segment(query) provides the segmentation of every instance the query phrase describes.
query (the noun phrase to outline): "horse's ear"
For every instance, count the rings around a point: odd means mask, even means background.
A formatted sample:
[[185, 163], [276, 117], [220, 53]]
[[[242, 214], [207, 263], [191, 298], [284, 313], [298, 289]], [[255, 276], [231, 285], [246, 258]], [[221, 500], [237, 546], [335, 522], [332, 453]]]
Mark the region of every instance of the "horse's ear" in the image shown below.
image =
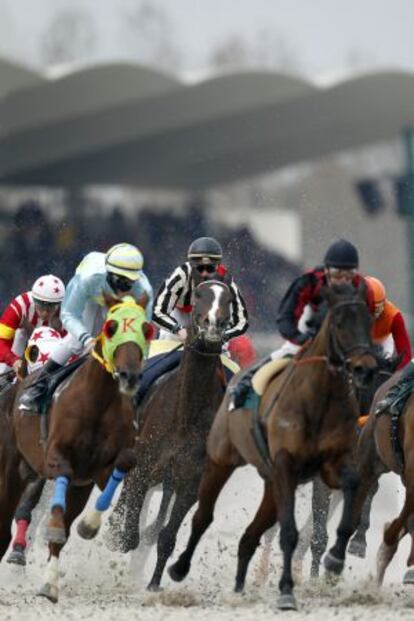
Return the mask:
[[106, 338], [110, 339], [113, 337], [117, 330], [118, 326], [119, 325], [117, 321], [113, 319], [108, 319], [110, 320], [106, 321], [103, 327], [103, 332]]
[[155, 328], [152, 323], [148, 322], [144, 322], [142, 325], [142, 330], [144, 337], [146, 341], [149, 341], [153, 339], [155, 335]]
[[369, 289], [366, 282], [364, 278], [361, 277], [357, 290], [359, 296], [362, 300], [366, 302], [368, 301], [369, 303]]
[[337, 300], [337, 297], [335, 293], [332, 288], [327, 285], [325, 285], [321, 287], [320, 293], [321, 295], [328, 303], [331, 306], [335, 304]]

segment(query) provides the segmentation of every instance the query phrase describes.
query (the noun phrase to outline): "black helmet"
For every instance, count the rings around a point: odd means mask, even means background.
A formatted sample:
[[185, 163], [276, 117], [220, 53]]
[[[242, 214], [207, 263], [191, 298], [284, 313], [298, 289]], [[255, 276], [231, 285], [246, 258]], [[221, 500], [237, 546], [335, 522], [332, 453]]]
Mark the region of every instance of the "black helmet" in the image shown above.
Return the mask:
[[187, 257], [189, 260], [194, 259], [202, 259], [203, 257], [207, 257], [214, 260], [220, 260], [223, 255], [221, 246], [218, 241], [211, 237], [200, 237], [193, 241], [190, 245], [187, 252]]
[[359, 265], [359, 257], [357, 248], [352, 243], [345, 239], [338, 239], [329, 246], [324, 257], [324, 263], [326, 267], [331, 267], [347, 269], [356, 269]]

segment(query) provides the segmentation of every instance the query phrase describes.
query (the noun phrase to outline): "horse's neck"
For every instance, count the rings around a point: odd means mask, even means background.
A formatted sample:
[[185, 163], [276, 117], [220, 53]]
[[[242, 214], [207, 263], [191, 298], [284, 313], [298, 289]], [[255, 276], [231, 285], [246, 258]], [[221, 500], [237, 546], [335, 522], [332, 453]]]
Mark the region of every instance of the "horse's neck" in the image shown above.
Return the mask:
[[202, 354], [190, 348], [185, 348], [183, 354], [179, 370], [179, 388], [177, 410], [177, 415], [181, 425], [187, 427], [199, 420], [199, 411], [197, 404], [203, 405], [210, 402], [213, 395], [211, 391], [215, 381], [217, 381], [217, 370], [220, 359], [220, 355]]
[[91, 398], [91, 402], [96, 403], [98, 400], [101, 407], [95, 408], [100, 416], [102, 413], [102, 408], [106, 408], [117, 395], [119, 390], [117, 382], [113, 378], [104, 368], [99, 362], [92, 358], [88, 361], [86, 369], [84, 369], [85, 375], [85, 379]]
[[[312, 343], [303, 355], [302, 360], [310, 359], [308, 364], [298, 365], [300, 373], [304, 375], [318, 386], [318, 393], [326, 399], [334, 398], [343, 399], [345, 395], [349, 393], [349, 385], [347, 380], [342, 373], [330, 369], [328, 360], [329, 352], [329, 324], [326, 318]], [[321, 397], [320, 402], [321, 407], [323, 408], [323, 400]], [[315, 358], [314, 362], [311, 358]]]

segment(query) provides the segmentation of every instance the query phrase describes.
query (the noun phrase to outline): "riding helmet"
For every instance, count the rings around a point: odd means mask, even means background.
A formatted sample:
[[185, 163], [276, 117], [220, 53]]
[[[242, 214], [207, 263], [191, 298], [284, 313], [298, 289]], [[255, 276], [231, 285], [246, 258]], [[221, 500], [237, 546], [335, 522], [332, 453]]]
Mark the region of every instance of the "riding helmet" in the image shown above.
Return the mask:
[[130, 280], [134, 281], [138, 279], [144, 262], [142, 254], [139, 249], [132, 245], [127, 243], [121, 243], [110, 248], [106, 254], [105, 261], [106, 271], [109, 273], [115, 274], [126, 277]]
[[222, 258], [223, 254], [221, 246], [217, 240], [211, 237], [200, 237], [193, 241], [188, 248], [187, 257], [189, 260], [194, 259], [200, 259], [204, 257], [207, 257], [214, 260], [219, 260]]
[[33, 284], [31, 292], [34, 300], [54, 304], [61, 303], [64, 297], [65, 291], [65, 287], [61, 279], [51, 274], [47, 274], [38, 278]]
[[345, 239], [338, 239], [329, 246], [324, 257], [324, 263], [326, 267], [331, 267], [347, 269], [357, 269], [359, 265], [359, 257], [357, 248], [352, 243]]

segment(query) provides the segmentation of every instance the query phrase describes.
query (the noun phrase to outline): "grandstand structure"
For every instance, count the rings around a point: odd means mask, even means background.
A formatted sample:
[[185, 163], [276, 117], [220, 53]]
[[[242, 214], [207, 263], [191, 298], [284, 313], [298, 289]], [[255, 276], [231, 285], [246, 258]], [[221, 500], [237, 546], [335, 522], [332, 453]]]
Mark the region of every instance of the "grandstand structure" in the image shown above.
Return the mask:
[[306, 80], [267, 71], [251, 71], [220, 76], [193, 84], [184, 83], [175, 77], [150, 68], [128, 63], [103, 65], [77, 69], [54, 79], [0, 59], [0, 184], [4, 186], [44, 186], [69, 188], [103, 184], [125, 185], [192, 192], [204, 192], [284, 170], [307, 166], [306, 173], [295, 178], [289, 189], [279, 190], [279, 206], [296, 209], [301, 218], [304, 264], [317, 263], [326, 244], [336, 235], [349, 236], [360, 246], [364, 270], [383, 278], [389, 285], [391, 297], [405, 309], [407, 302], [405, 282], [407, 274], [405, 222], [389, 209], [373, 217], [363, 211], [354, 190], [355, 177], [380, 169], [375, 161], [378, 145], [386, 147], [396, 171], [400, 170], [404, 159], [398, 149], [398, 139], [403, 127], [414, 124], [414, 75], [402, 72], [386, 72], [367, 75], [322, 88]]

